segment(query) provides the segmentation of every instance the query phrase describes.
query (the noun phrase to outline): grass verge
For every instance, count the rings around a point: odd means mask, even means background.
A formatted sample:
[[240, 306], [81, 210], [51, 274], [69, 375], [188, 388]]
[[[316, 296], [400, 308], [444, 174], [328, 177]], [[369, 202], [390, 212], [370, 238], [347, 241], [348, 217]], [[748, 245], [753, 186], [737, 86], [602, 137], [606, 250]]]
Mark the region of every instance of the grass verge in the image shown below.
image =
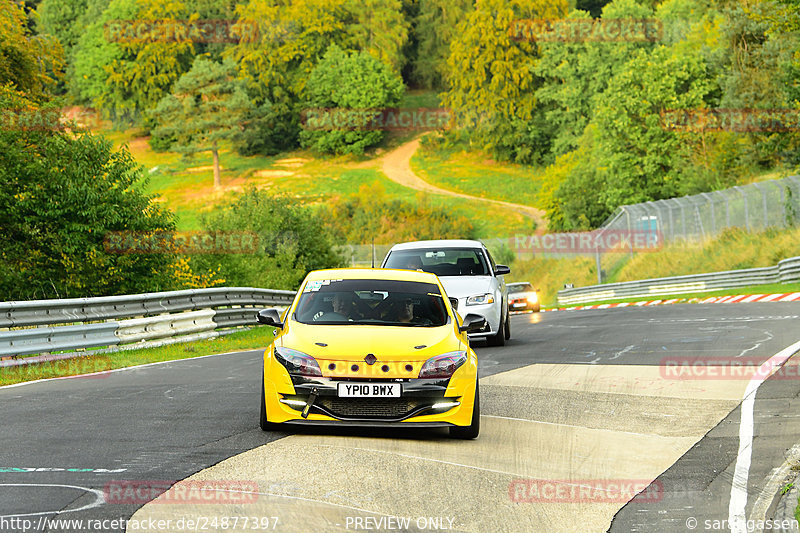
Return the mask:
[[423, 145], [412, 158], [411, 166], [415, 173], [428, 182], [442, 188], [478, 197], [509, 202], [537, 207], [543, 169], [536, 167], [496, 162], [483, 153], [455, 148], [436, 147]]
[[[605, 283], [630, 281], [761, 267], [772, 267], [785, 258], [800, 256], [800, 228], [770, 229], [760, 232], [747, 232], [742, 229], [732, 228], [722, 233], [716, 238], [701, 244], [674, 244], [654, 252], [631, 255], [625, 252], [606, 253], [602, 255], [601, 264]], [[597, 269], [594, 257], [580, 256], [560, 259], [541, 257], [515, 260], [511, 266], [512, 274], [506, 277], [506, 281], [529, 281], [541, 290], [541, 303], [551, 306], [557, 305], [557, 293], [567, 282], [579, 287], [597, 285]], [[771, 290], [767, 286], [747, 287], [760, 293], [765, 291], [780, 292], [777, 288]], [[728, 294], [744, 294], [740, 292], [724, 291]], [[702, 293], [699, 295], [709, 295], [714, 293]]]
[[[217, 338], [187, 343], [179, 343], [165, 346], [122, 351], [111, 353], [81, 356], [76, 358], [0, 369], [0, 386], [42, 379], [93, 373], [157, 362], [178, 360], [226, 352], [263, 349], [272, 341], [272, 328], [257, 327]], [[102, 378], [108, 374], [100, 374], [86, 379]]]

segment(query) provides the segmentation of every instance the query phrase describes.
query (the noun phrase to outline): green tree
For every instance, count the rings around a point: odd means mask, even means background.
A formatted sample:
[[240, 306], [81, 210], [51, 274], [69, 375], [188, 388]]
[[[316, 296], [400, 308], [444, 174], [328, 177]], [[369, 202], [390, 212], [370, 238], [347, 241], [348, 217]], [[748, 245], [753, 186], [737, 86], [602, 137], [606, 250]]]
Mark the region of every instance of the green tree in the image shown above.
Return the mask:
[[[596, 103], [617, 71], [640, 49], [651, 49], [657, 35], [653, 34], [653, 39], [600, 41], [544, 41], [539, 43], [541, 58], [534, 71], [545, 81], [536, 93], [545, 116], [543, 123], [547, 124], [552, 136], [552, 155], [559, 155], [575, 149], [584, 129], [591, 119]], [[604, 7], [600, 21], [593, 21], [596, 27], [621, 19], [648, 19], [653, 17], [652, 10], [632, 0], [615, 0]], [[569, 28], [581, 24], [590, 24], [592, 20], [588, 13], [573, 10], [562, 23], [555, 23], [554, 35], [569, 35]]]
[[15, 2], [1, 2], [0, 7], [0, 24], [3, 28], [0, 38], [0, 85], [10, 85], [18, 90], [26, 93], [31, 98], [38, 100], [44, 99], [47, 93], [55, 84], [56, 78], [60, 75], [63, 65], [63, 51], [56, 39], [46, 35], [32, 35], [27, 25], [27, 18], [24, 10]]
[[43, 0], [38, 9], [41, 25], [45, 32], [54, 36], [59, 40], [65, 52], [65, 56], [69, 57], [72, 49], [77, 43], [81, 35], [85, 29], [78, 24], [88, 7], [87, 0]]
[[330, 46], [335, 45], [346, 51], [363, 51], [382, 60], [398, 74], [404, 62], [403, 47], [408, 38], [408, 25], [402, 14], [402, 4], [399, 0], [356, 2], [349, 0], [251, 0], [236, 7], [237, 16], [245, 28], [255, 28], [259, 31], [245, 33], [240, 41], [227, 53], [236, 60], [240, 68], [240, 75], [247, 83], [247, 89], [258, 111], [247, 124], [244, 137], [252, 140], [243, 146], [244, 152], [249, 153], [260, 144], [254, 141], [260, 138], [267, 139], [265, 147], [285, 146], [289, 140], [296, 147], [299, 132], [300, 112], [304, 104], [305, 86], [311, 73]]
[[176, 82], [170, 95], [164, 97], [153, 112], [153, 116], [158, 125], [154, 132], [157, 136], [168, 139], [175, 138], [173, 148], [181, 153], [190, 154], [205, 151], [211, 151], [213, 157], [214, 187], [221, 187], [219, 159], [219, 143], [234, 138], [240, 131], [240, 121], [251, 110], [252, 106], [241, 81], [236, 78], [236, 65], [228, 58], [221, 65], [203, 56], [197, 56], [191, 69]]
[[343, 258], [334, 250], [334, 242], [329, 231], [324, 227], [320, 218], [308, 208], [298, 206], [293, 198], [272, 196], [268, 193], [251, 188], [234, 201], [205, 220], [205, 228], [211, 232], [254, 232], [259, 250], [253, 254], [238, 254], [195, 256], [191, 260], [196, 270], [218, 269], [229, 286], [244, 286], [296, 290], [308, 271], [343, 266]]
[[[729, 45], [725, 50], [726, 68], [720, 78], [722, 93], [720, 107], [740, 109], [776, 109], [797, 108], [800, 101], [800, 89], [797, 80], [800, 75], [800, 41], [792, 20], [797, 17], [797, 4], [786, 7], [774, 2], [758, 1], [748, 5], [735, 5], [726, 10], [725, 22], [721, 28], [722, 40]], [[738, 134], [744, 142], [738, 156], [749, 172], [761, 171], [785, 164], [795, 165], [800, 164], [800, 135], [796, 132], [757, 131]], [[779, 24], [775, 18], [783, 19]]]
[[607, 217], [611, 210], [604, 202], [602, 191], [607, 187], [608, 169], [604, 162], [596, 125], [590, 122], [579, 140], [577, 149], [557, 157], [553, 165], [547, 168], [545, 181], [540, 195], [543, 207], [547, 212], [549, 229], [555, 231], [585, 231], [598, 227]]
[[[386, 133], [380, 129], [361, 129], [357, 126], [353, 129], [326, 122], [326, 117], [331, 117], [325, 110], [331, 109], [334, 117], [341, 113], [355, 116], [366, 110], [375, 110], [379, 113], [398, 104], [404, 89], [401, 78], [386, 65], [365, 52], [346, 52], [333, 44], [311, 74], [306, 86], [306, 109], [309, 119], [300, 136], [302, 145], [320, 152], [333, 153], [363, 153], [364, 149], [379, 143]], [[314, 115], [320, 110], [322, 124], [315, 124]]]
[[74, 67], [71, 79], [72, 89], [78, 100], [102, 109], [106, 115], [118, 120], [132, 119], [133, 123], [141, 123], [145, 111], [155, 106], [169, 91], [174, 82], [190, 68], [195, 52], [192, 37], [188, 32], [171, 40], [149, 37], [139, 37], [133, 29], [132, 22], [163, 21], [167, 24], [199, 19], [197, 13], [191, 14], [183, 0], [112, 0], [99, 19], [87, 28], [74, 51]]
[[542, 149], [531, 141], [530, 131], [536, 105], [535, 91], [541, 82], [533, 72], [539, 58], [535, 43], [528, 39], [515, 39], [512, 32], [514, 22], [523, 19], [558, 18], [567, 13], [566, 1], [550, 2], [535, 0], [481, 0], [474, 11], [467, 16], [457, 28], [457, 36], [451, 43], [448, 65], [448, 90], [443, 96], [443, 104], [454, 112], [460, 126], [468, 131], [470, 138], [502, 158], [525, 162], [535, 160]]
[[673, 197], [679, 192], [686, 152], [679, 134], [664, 127], [662, 116], [665, 111], [683, 109], [703, 109], [706, 105], [705, 99], [713, 84], [708, 77], [705, 63], [699, 54], [677, 53], [678, 49], [659, 46], [651, 52], [642, 50], [611, 80], [602, 100], [595, 111], [595, 118], [598, 128], [597, 140], [601, 159], [607, 169], [604, 173], [605, 187], [597, 193], [609, 212], [619, 205]]
[[417, 56], [414, 65], [413, 76], [423, 87], [434, 89], [444, 89], [447, 70], [447, 61], [450, 54], [450, 45], [457, 34], [457, 27], [469, 14], [473, 10], [474, 0], [419, 0], [419, 13], [415, 20], [415, 31], [418, 44]]
[[409, 24], [402, 13], [402, 0], [361, 0], [352, 2], [347, 5], [353, 19], [347, 30], [354, 40], [355, 49], [365, 51], [383, 63], [391, 67], [395, 73], [399, 74], [406, 60], [402, 52], [408, 38]]
[[245, 126], [240, 152], [251, 153], [265, 147], [268, 153], [274, 147], [290, 148], [297, 145], [298, 140], [300, 116], [299, 104], [306, 79], [329, 45], [335, 43], [345, 46], [348, 39], [343, 22], [346, 17], [343, 0], [311, 0], [278, 2], [273, 0], [251, 0], [236, 7], [237, 19], [247, 28], [256, 28], [257, 32], [245, 32], [239, 42], [227, 52], [237, 63], [256, 110]]
[[[55, 120], [33, 130], [7, 127], [0, 130], [0, 218], [4, 237], [0, 241], [0, 300], [97, 296], [175, 289], [186, 286], [180, 281], [189, 271], [175, 254], [118, 253], [104, 246], [110, 232], [132, 232], [139, 235], [174, 231], [173, 215], [141, 191], [144, 181], [142, 169], [126, 149], [114, 150], [111, 142], [101, 137], [76, 131], [63, 132]], [[33, 114], [45, 112], [19, 92], [3, 89], [0, 93], [1, 107], [21, 109]], [[58, 117], [57, 109], [49, 108], [54, 113], [42, 116]]]

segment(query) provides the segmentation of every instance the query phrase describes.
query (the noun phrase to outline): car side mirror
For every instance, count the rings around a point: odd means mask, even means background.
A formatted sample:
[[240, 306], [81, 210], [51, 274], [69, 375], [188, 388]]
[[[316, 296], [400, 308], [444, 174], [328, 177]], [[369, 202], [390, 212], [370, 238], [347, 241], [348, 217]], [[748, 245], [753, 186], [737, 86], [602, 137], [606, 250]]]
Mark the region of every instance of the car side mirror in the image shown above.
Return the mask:
[[283, 327], [283, 323], [277, 310], [275, 309], [261, 309], [257, 314], [257, 321], [261, 324], [282, 328]]
[[457, 311], [458, 305], [458, 299], [454, 297], [450, 297], [448, 298], [454, 311]]
[[478, 332], [482, 330], [486, 327], [487, 323], [485, 318], [481, 316], [476, 314], [470, 313], [465, 316], [462, 324], [459, 328], [460, 332], [466, 331], [467, 333]]
[[494, 273], [495, 276], [506, 275], [511, 273], [509, 266], [498, 264], [495, 268]]

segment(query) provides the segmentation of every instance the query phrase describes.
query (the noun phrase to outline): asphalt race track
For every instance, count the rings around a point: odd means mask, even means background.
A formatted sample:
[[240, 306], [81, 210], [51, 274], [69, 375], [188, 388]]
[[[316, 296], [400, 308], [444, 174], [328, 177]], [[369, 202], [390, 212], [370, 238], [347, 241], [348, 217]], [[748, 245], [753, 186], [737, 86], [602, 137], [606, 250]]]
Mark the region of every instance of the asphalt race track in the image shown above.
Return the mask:
[[[264, 433], [258, 428], [260, 352], [243, 352], [158, 364], [96, 376], [64, 379], [0, 388], [0, 531], [121, 531], [119, 521], [132, 519], [128, 531], [545, 531], [708, 531], [707, 521], [750, 516], [770, 472], [784, 461], [784, 451], [800, 441], [800, 380], [794, 359], [742, 403], [757, 366], [800, 341], [800, 302], [726, 305], [682, 305], [514, 315], [511, 341], [503, 348], [476, 347], [481, 365], [482, 431], [476, 441], [453, 441], [442, 431], [304, 429], [290, 433]], [[740, 442], [753, 431], [746, 455], [739, 453]]]

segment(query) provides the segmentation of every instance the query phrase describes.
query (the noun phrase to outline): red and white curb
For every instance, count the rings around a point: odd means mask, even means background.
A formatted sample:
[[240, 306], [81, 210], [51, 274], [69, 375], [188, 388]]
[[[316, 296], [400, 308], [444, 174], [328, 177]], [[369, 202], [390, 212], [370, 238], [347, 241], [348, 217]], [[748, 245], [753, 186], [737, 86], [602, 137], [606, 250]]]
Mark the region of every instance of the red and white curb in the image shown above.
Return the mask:
[[699, 298], [686, 299], [686, 298], [663, 300], [658, 300], [617, 303], [582, 306], [564, 307], [549, 309], [542, 309], [541, 312], [547, 312], [573, 310], [604, 309], [621, 307], [665, 305], [679, 303], [741, 303], [764, 302], [787, 302], [800, 301], [800, 292], [793, 293], [771, 294], [741, 295], [711, 297], [703, 299]]

